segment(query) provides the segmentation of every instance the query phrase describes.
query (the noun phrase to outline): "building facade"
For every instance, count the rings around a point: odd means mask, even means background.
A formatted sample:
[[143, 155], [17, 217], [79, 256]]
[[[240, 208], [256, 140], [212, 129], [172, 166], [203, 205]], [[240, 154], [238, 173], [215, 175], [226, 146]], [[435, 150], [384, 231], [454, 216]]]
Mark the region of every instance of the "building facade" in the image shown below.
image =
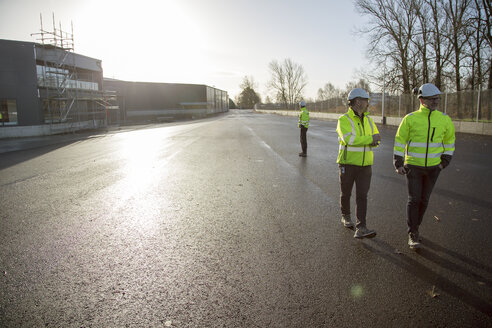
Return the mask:
[[0, 112], [2, 116], [0, 120], [0, 127], [11, 126], [23, 126], [65, 124], [79, 124], [86, 121], [104, 120], [107, 106], [103, 89], [103, 72], [100, 60], [74, 53], [57, 47], [29, 42], [6, 40], [0, 40]]
[[229, 111], [229, 101], [228, 92], [204, 85], [142, 82], [133, 82], [110, 79], [104, 79], [105, 90], [113, 92], [117, 94], [118, 102], [117, 104], [124, 114], [124, 120], [132, 122], [145, 121], [163, 121], [182, 118], [196, 118], [211, 115], [217, 113]]
[[74, 53], [73, 48], [29, 42], [0, 39], [0, 137], [10, 137], [53, 134], [83, 129], [88, 129], [127, 122], [158, 121], [187, 117], [196, 118], [227, 111], [229, 102], [227, 92], [204, 85], [162, 83], [132, 82], [104, 79], [101, 60]]

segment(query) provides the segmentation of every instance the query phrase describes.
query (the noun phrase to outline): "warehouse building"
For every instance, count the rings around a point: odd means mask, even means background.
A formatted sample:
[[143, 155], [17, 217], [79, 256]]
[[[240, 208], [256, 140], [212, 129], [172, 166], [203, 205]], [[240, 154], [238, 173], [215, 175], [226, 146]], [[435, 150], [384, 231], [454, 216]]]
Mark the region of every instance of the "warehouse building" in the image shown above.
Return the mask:
[[56, 36], [41, 43], [8, 40], [0, 40], [0, 137], [12, 137], [45, 135], [97, 128], [109, 125], [136, 122], [160, 121], [178, 118], [196, 118], [227, 111], [229, 101], [227, 92], [204, 85], [134, 82], [104, 79], [101, 60], [78, 54], [73, 51], [73, 38], [64, 38], [60, 36], [57, 40]]
[[110, 99], [103, 89], [103, 72], [100, 60], [74, 53], [68, 43], [65, 47], [29, 42], [6, 40], [0, 40], [0, 135], [13, 136], [38, 135], [51, 134], [81, 129], [101, 127], [106, 123], [106, 111], [112, 107]]
[[160, 121], [165, 121], [183, 118], [198, 118], [228, 111], [228, 107], [229, 101], [227, 92], [211, 87], [204, 85], [142, 82], [132, 82], [109, 79], [104, 79], [105, 90], [118, 94], [118, 107], [123, 109], [124, 117], [125, 122]]

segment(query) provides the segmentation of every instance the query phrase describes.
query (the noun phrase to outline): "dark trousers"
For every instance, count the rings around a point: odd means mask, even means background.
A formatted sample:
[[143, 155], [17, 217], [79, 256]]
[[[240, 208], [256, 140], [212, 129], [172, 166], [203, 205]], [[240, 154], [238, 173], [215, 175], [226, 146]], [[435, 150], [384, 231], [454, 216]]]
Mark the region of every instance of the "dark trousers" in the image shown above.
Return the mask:
[[350, 215], [350, 201], [353, 185], [356, 184], [356, 215], [357, 219], [356, 223], [356, 227], [366, 226], [367, 200], [367, 195], [370, 188], [370, 185], [372, 173], [372, 166], [340, 165], [339, 164], [340, 181], [341, 190], [340, 197], [340, 202], [342, 215], [346, 216]]
[[306, 154], [307, 152], [307, 138], [306, 136], [308, 128], [307, 128], [302, 125], [300, 127], [300, 140], [302, 151], [302, 152]]
[[423, 217], [428, 205], [431, 193], [440, 173], [439, 167], [425, 168], [421, 168], [412, 166], [408, 168], [407, 179], [408, 192], [407, 215], [408, 232], [414, 233], [418, 232], [419, 227], [422, 222]]

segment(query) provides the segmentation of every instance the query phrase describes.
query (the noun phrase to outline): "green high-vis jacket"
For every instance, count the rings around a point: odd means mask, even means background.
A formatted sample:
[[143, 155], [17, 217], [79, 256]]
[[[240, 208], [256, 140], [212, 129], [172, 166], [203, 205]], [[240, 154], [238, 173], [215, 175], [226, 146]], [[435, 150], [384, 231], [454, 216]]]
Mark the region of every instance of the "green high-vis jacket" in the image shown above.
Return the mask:
[[309, 113], [306, 107], [302, 107], [301, 110], [299, 117], [298, 126], [299, 127], [303, 126], [306, 128], [310, 127], [309, 126], [310, 116], [309, 118]]
[[348, 164], [362, 166], [369, 166], [373, 164], [373, 153], [372, 149], [377, 146], [372, 146], [374, 134], [379, 134], [377, 127], [371, 117], [366, 113], [362, 113], [362, 119], [356, 115], [352, 108], [349, 108], [347, 113], [339, 117], [337, 126], [337, 130], [339, 143], [339, 151], [337, 161], [340, 164]]
[[448, 165], [454, 153], [455, 147], [455, 128], [449, 116], [437, 110], [432, 111], [424, 106], [422, 104], [418, 110], [405, 116], [401, 123], [395, 136], [394, 153], [395, 167], [397, 168], [406, 164], [424, 167], [438, 166], [440, 163], [444, 167]]

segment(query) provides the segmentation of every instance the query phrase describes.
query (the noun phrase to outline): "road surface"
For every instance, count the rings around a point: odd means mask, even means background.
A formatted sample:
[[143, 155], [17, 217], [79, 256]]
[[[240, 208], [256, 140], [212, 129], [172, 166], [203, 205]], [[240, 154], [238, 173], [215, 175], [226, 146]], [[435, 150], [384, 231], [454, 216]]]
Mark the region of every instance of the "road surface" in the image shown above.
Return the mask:
[[492, 173], [492, 137], [458, 134], [454, 159], [440, 176], [421, 228], [424, 248], [418, 253], [407, 248], [405, 210], [407, 193], [405, 178], [397, 175], [391, 165], [395, 127], [381, 127], [382, 145], [376, 152], [368, 209], [368, 226], [378, 231], [374, 239], [355, 240], [352, 231], [342, 227], [339, 220], [336, 122], [312, 120], [308, 133], [308, 158], [297, 157], [300, 147], [296, 118], [233, 110], [225, 115], [198, 121], [165, 124], [92, 135], [86, 134], [0, 141], [0, 203], [0, 327], [417, 327], [492, 327]]

